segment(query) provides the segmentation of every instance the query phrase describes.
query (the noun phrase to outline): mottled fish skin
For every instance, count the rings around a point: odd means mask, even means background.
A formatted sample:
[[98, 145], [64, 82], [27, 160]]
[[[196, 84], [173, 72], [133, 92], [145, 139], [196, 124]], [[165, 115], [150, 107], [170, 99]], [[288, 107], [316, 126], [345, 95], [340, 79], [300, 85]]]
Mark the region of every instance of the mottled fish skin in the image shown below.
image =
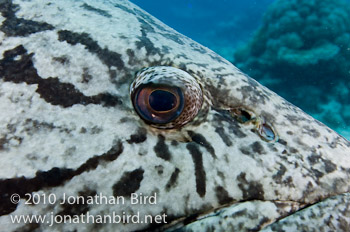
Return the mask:
[[[0, 231], [126, 231], [159, 229], [200, 230], [216, 228], [224, 232], [235, 227], [241, 230], [278, 229], [312, 230], [317, 227], [327, 230], [345, 230], [349, 229], [350, 143], [335, 132], [242, 73], [230, 63], [213, 52], [171, 29], [130, 2], [107, 0], [102, 1], [84, 0], [68, 1], [0, 0]], [[129, 89], [137, 71], [151, 66], [171, 66], [184, 70], [194, 77], [202, 87], [205, 103], [195, 119], [179, 129], [165, 130], [149, 127], [135, 112], [130, 99]], [[37, 224], [11, 223], [10, 215], [80, 215], [88, 212], [92, 215], [123, 214], [156, 215], [166, 213], [168, 224], [111, 224], [85, 223]], [[149, 195], [157, 194], [157, 205], [127, 203], [116, 205], [97, 204], [89, 205], [50, 204], [24, 205], [25, 193], [55, 194], [60, 201], [63, 193], [73, 196], [91, 196], [102, 193], [106, 196], [129, 196], [134, 192]], [[253, 114], [270, 125], [278, 135], [279, 141], [267, 142], [257, 133], [256, 124], [239, 122], [230, 109], [237, 107]], [[23, 200], [17, 205], [11, 204], [8, 197], [17, 192]], [[212, 220], [208, 228], [205, 220]]]

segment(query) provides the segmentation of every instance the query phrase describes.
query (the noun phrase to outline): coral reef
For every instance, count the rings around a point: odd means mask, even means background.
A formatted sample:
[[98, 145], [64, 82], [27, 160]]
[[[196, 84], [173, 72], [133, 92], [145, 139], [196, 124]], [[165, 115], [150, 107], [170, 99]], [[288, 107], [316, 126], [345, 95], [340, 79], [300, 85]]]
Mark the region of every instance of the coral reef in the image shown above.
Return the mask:
[[264, 16], [262, 25], [255, 34], [251, 41], [236, 51], [234, 55], [234, 64], [254, 78], [271, 88], [289, 100], [325, 123], [350, 137], [350, 14], [350, 2], [342, 0], [277, 0], [270, 7]]

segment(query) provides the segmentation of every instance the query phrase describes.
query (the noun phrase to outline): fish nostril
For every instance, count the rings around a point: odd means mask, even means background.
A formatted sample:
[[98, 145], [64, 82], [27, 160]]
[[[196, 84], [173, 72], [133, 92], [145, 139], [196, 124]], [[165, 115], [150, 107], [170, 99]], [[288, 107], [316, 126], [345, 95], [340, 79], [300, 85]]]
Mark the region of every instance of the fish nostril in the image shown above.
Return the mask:
[[255, 117], [253, 113], [244, 109], [240, 108], [234, 108], [230, 110], [231, 115], [235, 118], [241, 123], [245, 123], [250, 121], [254, 119]]
[[236, 108], [232, 108], [229, 110], [232, 117], [233, 117], [239, 122], [246, 125], [254, 125], [253, 131], [259, 135], [261, 139], [267, 142], [275, 142], [278, 140], [278, 136], [276, 132], [273, 128], [269, 123], [265, 121], [263, 117], [257, 115], [251, 111], [243, 108], [242, 107], [238, 107]]
[[262, 123], [259, 125], [258, 132], [261, 138], [267, 142], [272, 142], [277, 140], [277, 136], [274, 130], [271, 126], [266, 123]]

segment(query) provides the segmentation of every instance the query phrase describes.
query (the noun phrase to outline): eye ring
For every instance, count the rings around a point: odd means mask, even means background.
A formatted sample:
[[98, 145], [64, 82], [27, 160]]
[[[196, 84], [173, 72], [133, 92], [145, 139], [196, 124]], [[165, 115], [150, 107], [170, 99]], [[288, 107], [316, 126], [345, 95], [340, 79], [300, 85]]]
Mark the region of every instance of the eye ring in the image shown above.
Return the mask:
[[192, 120], [196, 116], [202, 105], [203, 97], [201, 88], [195, 78], [186, 72], [177, 68], [165, 66], [157, 66], [143, 69], [136, 74], [136, 78], [131, 85], [130, 90], [130, 94], [133, 105], [136, 112], [144, 121], [154, 127], [166, 129], [179, 128]]

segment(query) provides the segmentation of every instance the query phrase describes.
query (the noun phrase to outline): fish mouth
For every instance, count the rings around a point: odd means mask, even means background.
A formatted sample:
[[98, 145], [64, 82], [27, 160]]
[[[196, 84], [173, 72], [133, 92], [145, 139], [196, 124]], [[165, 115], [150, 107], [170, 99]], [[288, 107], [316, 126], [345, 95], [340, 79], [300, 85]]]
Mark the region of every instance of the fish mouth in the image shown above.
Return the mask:
[[[238, 202], [218, 208], [213, 209], [205, 213], [177, 219], [169, 224], [165, 225], [159, 230], [154, 231], [178, 232], [183, 231], [215, 231], [220, 228], [229, 228], [233, 231], [258, 231], [266, 229], [270, 229], [280, 231], [283, 226], [290, 226], [294, 225], [303, 226], [310, 224], [309, 220], [319, 220], [319, 217], [325, 220], [331, 221], [336, 219], [344, 224], [341, 217], [337, 218], [336, 215], [349, 215], [350, 211], [349, 203], [350, 201], [350, 193], [348, 192], [328, 197], [318, 202], [309, 204], [292, 201], [270, 200], [251, 200]], [[322, 227], [321, 223], [314, 228]]]
[[[202, 231], [209, 227], [209, 228], [214, 226], [218, 228], [231, 228], [222, 225], [225, 224], [231, 224], [232, 221], [244, 230], [251, 228], [254, 231], [259, 230], [263, 228], [304, 208], [308, 206], [305, 204], [293, 201], [269, 200], [246, 200], [237, 202], [225, 204], [217, 208], [214, 208], [203, 213], [190, 215], [190, 216], [178, 218], [168, 224], [162, 225], [162, 227], [155, 230], [156, 231], [176, 232], [185, 231]], [[275, 212], [279, 211], [279, 213]]]

